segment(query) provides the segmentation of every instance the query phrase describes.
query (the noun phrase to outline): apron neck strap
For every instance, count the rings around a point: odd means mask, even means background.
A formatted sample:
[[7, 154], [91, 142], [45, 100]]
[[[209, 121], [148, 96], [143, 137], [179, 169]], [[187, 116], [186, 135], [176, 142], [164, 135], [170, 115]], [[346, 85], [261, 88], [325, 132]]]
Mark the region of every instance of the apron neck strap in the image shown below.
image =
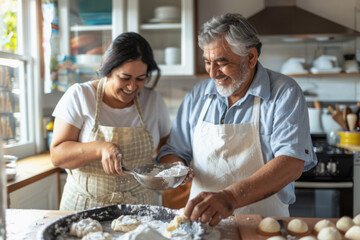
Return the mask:
[[256, 127], [258, 130], [259, 128], [260, 111], [260, 108], [261, 98], [257, 96], [254, 96], [253, 110], [252, 113], [252, 121]]
[[201, 112], [199, 118], [200, 121], [204, 121], [205, 114], [206, 114], [212, 100], [213, 100], [214, 96], [215, 95], [210, 95], [206, 100]]

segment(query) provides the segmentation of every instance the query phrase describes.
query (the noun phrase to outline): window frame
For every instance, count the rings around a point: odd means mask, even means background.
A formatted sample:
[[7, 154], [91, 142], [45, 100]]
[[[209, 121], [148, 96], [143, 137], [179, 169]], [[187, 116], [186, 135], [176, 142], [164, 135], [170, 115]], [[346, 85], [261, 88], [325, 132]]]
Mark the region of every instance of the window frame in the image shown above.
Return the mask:
[[44, 128], [42, 126], [42, 106], [41, 102], [43, 93], [42, 89], [41, 72], [41, 47], [41, 33], [40, 29], [41, 25], [41, 0], [18, 0], [17, 19], [17, 35], [18, 39], [17, 54], [9, 53], [0, 51], [0, 57], [14, 59], [22, 61], [24, 64], [24, 79], [19, 79], [19, 85], [26, 94], [19, 103], [21, 109], [26, 109], [21, 113], [21, 119], [25, 117], [26, 121], [20, 124], [25, 124], [27, 129], [20, 129], [21, 132], [27, 132], [27, 141], [9, 145], [4, 145], [4, 153], [17, 156], [17, 157], [22, 158], [33, 155], [42, 151], [43, 151], [45, 145], [43, 135]]

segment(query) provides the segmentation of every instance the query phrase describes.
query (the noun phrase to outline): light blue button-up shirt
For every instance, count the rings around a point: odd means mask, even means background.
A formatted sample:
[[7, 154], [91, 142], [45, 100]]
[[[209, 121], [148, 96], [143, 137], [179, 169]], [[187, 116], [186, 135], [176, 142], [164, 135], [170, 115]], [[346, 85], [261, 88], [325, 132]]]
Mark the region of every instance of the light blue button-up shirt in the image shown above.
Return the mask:
[[[301, 89], [298, 85], [292, 78], [270, 70], [266, 69], [258, 62], [257, 66], [257, 70], [252, 83], [245, 96], [228, 108], [228, 98], [222, 96], [217, 92], [215, 83], [213, 79], [206, 80], [198, 84], [186, 94], [178, 111], [167, 144], [162, 147], [156, 161], [163, 156], [170, 154], [176, 155], [183, 159], [190, 165], [192, 158], [192, 153], [193, 133], [203, 106], [207, 98], [212, 95], [214, 96], [212, 101], [204, 118], [204, 121], [216, 124], [234, 124], [251, 122], [252, 112], [253, 108], [254, 96], [258, 96], [261, 98], [259, 131], [263, 158], [265, 163], [280, 155], [287, 155], [304, 161], [304, 171], [308, 170], [316, 165], [317, 159], [312, 146], [309, 124], [307, 105]], [[292, 182], [285, 187], [278, 193], [278, 197], [286, 204], [295, 203], [294, 183]]]

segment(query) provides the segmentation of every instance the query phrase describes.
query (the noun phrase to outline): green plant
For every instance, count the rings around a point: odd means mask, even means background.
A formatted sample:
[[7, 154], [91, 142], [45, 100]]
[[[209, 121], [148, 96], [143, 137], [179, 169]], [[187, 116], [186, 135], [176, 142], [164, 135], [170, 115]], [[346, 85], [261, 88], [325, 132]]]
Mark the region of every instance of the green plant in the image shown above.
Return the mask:
[[16, 11], [17, 7], [17, 1], [15, 0], [9, 0], [11, 1], [6, 1], [6, 3], [2, 2], [1, 6], [3, 14], [3, 18], [2, 21], [4, 25], [5, 29], [2, 33], [0, 50], [6, 50], [6, 51], [15, 53], [17, 48], [17, 15]]

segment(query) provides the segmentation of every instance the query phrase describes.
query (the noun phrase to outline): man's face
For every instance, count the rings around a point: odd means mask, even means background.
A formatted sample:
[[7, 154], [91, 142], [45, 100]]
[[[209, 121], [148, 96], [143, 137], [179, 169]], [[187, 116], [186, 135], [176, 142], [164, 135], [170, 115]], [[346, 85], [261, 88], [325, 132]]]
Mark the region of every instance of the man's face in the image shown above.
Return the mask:
[[236, 54], [231, 50], [230, 46], [224, 38], [222, 38], [204, 46], [204, 51], [203, 56], [205, 64], [206, 71], [208, 72], [210, 77], [214, 79], [219, 94], [225, 97], [228, 97], [239, 91], [244, 82], [248, 81], [250, 74], [250, 70], [247, 63], [248, 61], [247, 56], [243, 57]]

